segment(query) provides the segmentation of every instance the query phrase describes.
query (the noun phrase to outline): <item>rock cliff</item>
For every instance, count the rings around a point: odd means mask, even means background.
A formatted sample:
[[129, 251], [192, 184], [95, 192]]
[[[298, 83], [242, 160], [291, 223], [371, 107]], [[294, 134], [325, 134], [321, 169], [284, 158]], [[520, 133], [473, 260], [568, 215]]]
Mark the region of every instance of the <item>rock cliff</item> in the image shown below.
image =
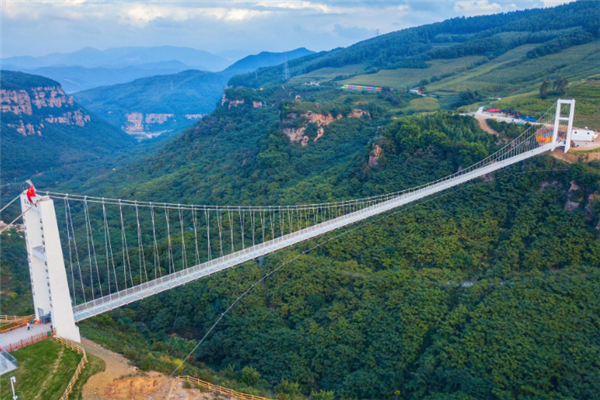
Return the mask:
[[[174, 121], [175, 117], [174, 114], [168, 113], [149, 113], [145, 114], [138, 112], [125, 113], [126, 121], [121, 128], [128, 134], [136, 136], [145, 136], [152, 135], [151, 132], [156, 125], [162, 125], [169, 121]], [[187, 119], [194, 119], [194, 115], [186, 116]]]
[[[299, 143], [303, 146], [307, 146], [309, 142], [309, 137], [305, 135], [305, 131], [310, 123], [317, 125], [317, 135], [314, 139], [314, 142], [316, 142], [325, 135], [324, 127], [329, 125], [334, 122], [343, 118], [341, 114], [334, 116], [330, 114], [319, 114], [310, 111], [299, 115], [296, 113], [288, 113], [282, 122], [284, 124], [283, 133], [289, 137], [291, 142]], [[370, 116], [369, 112], [359, 109], [354, 109], [346, 118], [360, 118], [364, 116]], [[300, 127], [296, 127], [284, 126], [287, 125], [297, 125], [299, 120], [304, 120]]]
[[368, 165], [371, 166], [377, 166], [379, 158], [381, 157], [383, 153], [383, 149], [378, 145], [377, 144], [373, 144], [373, 148], [369, 154], [369, 158]]
[[18, 118], [11, 118], [7, 126], [14, 129], [24, 136], [38, 135], [42, 137], [44, 130], [44, 122], [51, 124], [72, 125], [83, 127], [92, 118], [86, 112], [74, 104], [73, 97], [66, 95], [61, 86], [42, 86], [18, 90], [0, 89], [0, 111], [6, 116], [12, 115]]

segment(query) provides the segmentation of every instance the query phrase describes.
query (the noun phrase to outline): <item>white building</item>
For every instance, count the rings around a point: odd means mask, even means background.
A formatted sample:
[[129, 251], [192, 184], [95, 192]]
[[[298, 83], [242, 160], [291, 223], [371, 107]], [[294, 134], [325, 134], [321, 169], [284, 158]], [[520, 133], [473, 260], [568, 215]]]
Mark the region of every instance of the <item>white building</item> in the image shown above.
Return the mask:
[[598, 136], [599, 135], [592, 130], [585, 128], [586, 129], [574, 128], [572, 131], [572, 140], [575, 141], [585, 141], [590, 142], [595, 140]]

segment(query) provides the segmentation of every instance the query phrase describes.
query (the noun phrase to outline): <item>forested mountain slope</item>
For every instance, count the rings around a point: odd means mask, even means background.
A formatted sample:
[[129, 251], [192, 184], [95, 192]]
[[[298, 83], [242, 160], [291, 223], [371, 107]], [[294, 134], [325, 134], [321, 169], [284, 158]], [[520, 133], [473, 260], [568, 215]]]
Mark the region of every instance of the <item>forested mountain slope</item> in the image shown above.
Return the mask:
[[[248, 392], [286, 399], [422, 399], [505, 399], [524, 398], [593, 399], [600, 390], [600, 165], [598, 161], [567, 164], [543, 155], [376, 219], [348, 228], [85, 321], [81, 327], [83, 335], [124, 354], [143, 370], [173, 371], [235, 299], [257, 281], [256, 286], [225, 316], [179, 372]], [[312, 203], [363, 197], [397, 191], [443, 177], [477, 162], [507, 143], [522, 127], [516, 127], [493, 135], [482, 131], [474, 119], [445, 111], [419, 113], [429, 99], [399, 91], [361, 92], [341, 89], [339, 84], [304, 85], [302, 81], [280, 82], [281, 66], [230, 79], [238, 87], [227, 90], [216, 110], [154, 152], [86, 181], [66, 182], [61, 189], [90, 195], [161, 202], [230, 205], [273, 205]], [[449, 21], [387, 35], [333, 52], [314, 54], [289, 63], [294, 74], [318, 71], [310, 68], [353, 68], [356, 73], [372, 67], [419, 67], [449, 57], [448, 48], [465, 57], [484, 57], [497, 60], [522, 45], [549, 46], [547, 56], [527, 58], [536, 61], [552, 54], [552, 39], [539, 42], [503, 41], [519, 31], [539, 39], [552, 16], [561, 35], [569, 33], [568, 47], [593, 45], [595, 38], [593, 17], [598, 5], [579, 2], [556, 8]], [[452, 35], [454, 46], [437, 46], [434, 40], [439, 34]], [[185, 243], [194, 243], [194, 231], [185, 232]], [[496, 52], [488, 48], [486, 38], [502, 47]], [[439, 49], [445, 58], [433, 58]], [[133, 244], [137, 232], [129, 232]], [[159, 252], [168, 252], [163, 242]]]
[[133, 141], [125, 134], [91, 113], [74, 101], [72, 96], [66, 95], [58, 83], [44, 77], [17, 72], [2, 71], [0, 83], [0, 104], [2, 116], [1, 129], [2, 134], [1, 151], [2, 179], [28, 178], [35, 174], [68, 164], [86, 162], [124, 152], [133, 147]]
[[[402, 399], [443, 398], [496, 399], [564, 393], [564, 397], [588, 398], [600, 388], [598, 329], [600, 275], [596, 266], [600, 265], [600, 164], [592, 163], [569, 166], [546, 156], [523, 163], [419, 205], [413, 205], [331, 241], [340, 232], [148, 299], [83, 324], [85, 335], [125, 354], [142, 368], [170, 371], [235, 298], [264, 274], [319, 242], [321, 246], [263, 281], [225, 318], [186, 366], [187, 372], [254, 393], [282, 394], [287, 398], [330, 390], [341, 399], [385, 399], [399, 392]], [[283, 87], [279, 85], [262, 90], [228, 89], [224, 104], [158, 152], [83, 185], [78, 191], [112, 197], [204, 204], [295, 204], [347, 199], [400, 190], [450, 174], [485, 157], [509, 139], [483, 133], [473, 119], [444, 112], [429, 115], [398, 116], [397, 112], [418, 97], [394, 92], [356, 93], [312, 86]]]

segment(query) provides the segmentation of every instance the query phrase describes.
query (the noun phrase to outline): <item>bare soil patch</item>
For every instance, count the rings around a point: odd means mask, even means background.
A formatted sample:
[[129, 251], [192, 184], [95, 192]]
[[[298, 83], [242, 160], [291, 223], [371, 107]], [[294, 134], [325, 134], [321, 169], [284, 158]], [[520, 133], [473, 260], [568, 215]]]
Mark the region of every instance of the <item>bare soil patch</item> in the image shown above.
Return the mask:
[[485, 117], [483, 116], [476, 115], [475, 117], [478, 122], [481, 129], [486, 132], [494, 135], [499, 136], [499, 133], [490, 127], [487, 122]]
[[82, 339], [82, 344], [86, 351], [104, 360], [106, 366], [104, 371], [96, 374], [89, 378], [83, 389], [82, 396], [83, 400], [147, 400], [151, 396], [155, 399], [184, 400], [211, 400], [217, 397], [210, 393], [205, 393], [198, 389], [183, 389], [183, 382], [177, 383], [175, 379], [169, 379], [166, 375], [156, 372], [142, 373], [135, 367], [130, 365], [126, 358], [95, 343], [86, 339]]

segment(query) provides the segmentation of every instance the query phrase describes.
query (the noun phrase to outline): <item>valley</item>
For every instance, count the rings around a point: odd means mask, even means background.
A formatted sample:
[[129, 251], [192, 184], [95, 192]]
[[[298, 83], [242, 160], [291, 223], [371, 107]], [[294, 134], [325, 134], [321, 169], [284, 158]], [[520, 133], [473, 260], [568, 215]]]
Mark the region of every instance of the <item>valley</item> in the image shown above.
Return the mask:
[[[94, 369], [78, 383], [76, 395], [85, 400], [140, 398], [221, 398], [216, 390], [205, 392], [208, 384], [263, 398], [287, 400], [382, 399], [594, 399], [600, 388], [600, 153], [585, 141], [565, 154], [562, 146], [499, 169], [500, 162], [548, 144], [542, 136], [554, 123], [552, 108], [559, 99], [575, 99], [574, 126], [600, 131], [600, 4], [576, 1], [559, 6], [447, 20], [394, 31], [328, 51], [263, 52], [231, 63], [190, 50], [188, 62], [206, 57], [214, 67], [154, 75], [71, 93], [54, 80], [29, 73], [1, 71], [2, 206], [24, 189], [23, 180], [31, 177], [38, 193], [53, 192], [69, 296], [77, 314], [83, 304], [157, 280], [182, 279], [187, 269], [311, 227], [374, 206], [424, 185], [488, 166], [494, 171], [381, 214], [245, 261], [180, 285], [77, 322], [84, 346], [95, 361]], [[2, 314], [27, 315], [34, 312], [25, 234], [20, 224], [2, 233]], [[160, 61], [137, 47], [127, 53], [86, 51], [87, 69], [104, 68], [109, 56], [121, 61], [137, 53], [135, 67]], [[47, 361], [68, 376], [79, 358], [56, 362], [61, 347], [49, 339], [20, 350], [18, 359], [28, 360], [27, 350], [42, 344]], [[506, 109], [539, 119], [539, 125], [492, 119], [468, 113], [483, 108]], [[47, 68], [64, 54], [20, 60], [30, 68]], [[8, 223], [21, 213], [15, 202], [1, 214]], [[194, 377], [206, 386], [167, 380], [168, 375]], [[566, 128], [560, 128], [560, 140], [566, 140]], [[63, 392], [58, 383], [47, 390]]]
[[119, 85], [105, 86], [80, 92], [74, 94], [75, 98], [85, 106], [125, 132], [139, 139], [149, 138], [181, 130], [193, 125], [195, 121], [210, 113], [216, 106], [228, 81], [233, 75], [250, 71], [262, 67], [281, 64], [285, 58], [292, 59], [313, 53], [303, 48], [284, 53], [273, 53], [265, 52], [239, 60], [220, 72], [209, 72], [190, 69], [176, 74], [168, 74], [139, 79]]

